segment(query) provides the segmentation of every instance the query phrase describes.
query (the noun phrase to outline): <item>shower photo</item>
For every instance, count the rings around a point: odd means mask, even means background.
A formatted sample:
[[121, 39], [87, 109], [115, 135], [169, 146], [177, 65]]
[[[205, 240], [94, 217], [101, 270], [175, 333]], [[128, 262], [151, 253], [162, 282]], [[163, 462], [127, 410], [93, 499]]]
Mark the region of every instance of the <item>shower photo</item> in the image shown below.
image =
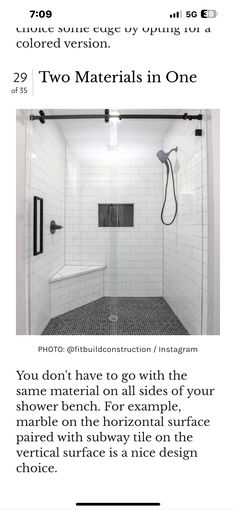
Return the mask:
[[16, 335], [220, 335], [220, 222], [219, 171], [220, 161], [219, 110], [175, 109], [88, 109], [16, 110]]

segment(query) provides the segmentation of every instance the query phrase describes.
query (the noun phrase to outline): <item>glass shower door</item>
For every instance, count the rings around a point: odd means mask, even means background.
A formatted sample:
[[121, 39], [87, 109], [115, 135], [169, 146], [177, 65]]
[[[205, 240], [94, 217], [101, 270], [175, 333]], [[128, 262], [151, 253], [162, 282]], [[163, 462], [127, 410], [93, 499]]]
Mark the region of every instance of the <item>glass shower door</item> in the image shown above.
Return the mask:
[[[164, 149], [168, 152], [174, 145], [178, 147], [176, 158], [172, 158], [177, 191], [178, 213], [175, 221], [172, 226], [164, 227], [164, 297], [174, 312], [190, 334], [202, 334], [206, 331], [207, 299], [207, 253], [208, 249], [207, 232], [207, 165], [206, 142], [206, 123], [203, 111], [203, 121], [194, 120], [187, 123], [179, 121], [169, 129], [164, 140]], [[172, 197], [170, 192], [166, 203], [167, 219], [172, 213]]]

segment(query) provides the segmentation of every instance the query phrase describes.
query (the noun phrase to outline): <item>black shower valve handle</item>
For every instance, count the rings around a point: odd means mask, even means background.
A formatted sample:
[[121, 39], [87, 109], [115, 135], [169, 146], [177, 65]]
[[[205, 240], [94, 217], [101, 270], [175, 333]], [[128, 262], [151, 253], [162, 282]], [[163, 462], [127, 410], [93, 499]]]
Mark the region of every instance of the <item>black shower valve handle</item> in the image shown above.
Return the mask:
[[57, 225], [55, 221], [53, 219], [50, 223], [50, 230], [51, 234], [55, 234], [55, 231], [58, 230], [62, 229], [64, 227], [60, 225]]

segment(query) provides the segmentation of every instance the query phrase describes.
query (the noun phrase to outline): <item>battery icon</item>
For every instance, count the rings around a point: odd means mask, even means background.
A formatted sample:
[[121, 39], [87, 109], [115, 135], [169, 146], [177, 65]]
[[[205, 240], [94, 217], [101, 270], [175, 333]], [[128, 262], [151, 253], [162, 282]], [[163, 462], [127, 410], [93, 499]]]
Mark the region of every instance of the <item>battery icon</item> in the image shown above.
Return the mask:
[[204, 18], [215, 18], [217, 15], [217, 11], [215, 10], [210, 10], [204, 9], [206, 10], [201, 10], [201, 17]]

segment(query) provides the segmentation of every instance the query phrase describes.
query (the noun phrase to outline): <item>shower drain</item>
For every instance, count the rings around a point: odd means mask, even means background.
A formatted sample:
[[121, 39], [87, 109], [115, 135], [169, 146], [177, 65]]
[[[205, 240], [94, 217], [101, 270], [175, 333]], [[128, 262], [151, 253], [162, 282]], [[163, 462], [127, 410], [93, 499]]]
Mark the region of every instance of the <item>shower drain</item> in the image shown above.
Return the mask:
[[118, 316], [116, 315], [111, 315], [110, 314], [109, 319], [111, 322], [116, 322], [118, 320]]

